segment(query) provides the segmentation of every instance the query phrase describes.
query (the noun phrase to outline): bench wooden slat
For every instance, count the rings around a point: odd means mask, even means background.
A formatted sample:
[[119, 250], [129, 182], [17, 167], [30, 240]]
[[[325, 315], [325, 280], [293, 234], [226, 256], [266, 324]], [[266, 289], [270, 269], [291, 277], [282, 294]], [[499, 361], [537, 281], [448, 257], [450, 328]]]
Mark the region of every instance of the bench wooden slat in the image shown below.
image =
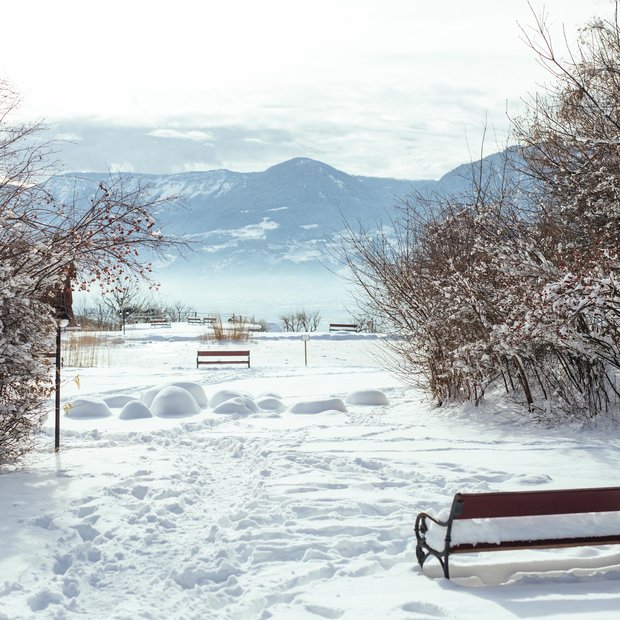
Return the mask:
[[[250, 350], [198, 350], [196, 359], [197, 369], [201, 365], [226, 364], [245, 364], [250, 369]], [[232, 357], [239, 358], [244, 358], [242, 359], [227, 359]], [[203, 359], [205, 358], [215, 358], [213, 359]]]
[[211, 350], [207, 351], [198, 351], [197, 355], [200, 356], [249, 356], [251, 351], [238, 351], [226, 350], [218, 351]]
[[354, 324], [331, 323], [330, 322], [329, 331], [358, 331], [358, 325]]
[[223, 361], [213, 360], [200, 360], [199, 364], [216, 364], [220, 363], [235, 364], [235, 363], [242, 364], [247, 364], [247, 360], [227, 360]]
[[456, 493], [453, 510], [455, 519], [491, 518], [567, 514], [587, 512], [599, 512], [620, 511], [620, 487], [606, 487], [608, 488], [590, 489], [548, 490], [468, 494]]

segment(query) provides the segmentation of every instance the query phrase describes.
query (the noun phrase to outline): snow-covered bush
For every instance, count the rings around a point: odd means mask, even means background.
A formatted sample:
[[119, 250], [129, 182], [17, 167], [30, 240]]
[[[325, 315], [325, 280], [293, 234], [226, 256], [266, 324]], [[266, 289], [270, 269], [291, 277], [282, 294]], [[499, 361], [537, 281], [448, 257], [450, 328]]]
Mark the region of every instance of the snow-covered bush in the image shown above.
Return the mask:
[[46, 412], [45, 405], [53, 384], [53, 371], [45, 357], [46, 352], [53, 351], [53, 336], [55, 332], [49, 305], [36, 301], [23, 293], [33, 287], [31, 279], [21, 276], [13, 276], [6, 266], [0, 264], [0, 463], [15, 462], [31, 449], [35, 432], [40, 426]]
[[361, 293], [361, 309], [382, 317], [395, 337], [387, 341], [392, 349], [391, 365], [412, 382], [426, 386], [438, 402], [480, 400], [490, 386], [501, 386], [511, 398], [520, 399], [536, 417], [559, 419], [589, 418], [619, 410], [620, 336], [620, 92], [617, 75], [620, 64], [620, 27], [617, 20], [596, 20], [582, 30], [582, 38], [569, 63], [557, 59], [543, 20], [538, 22], [538, 36], [529, 42], [556, 82], [543, 97], [534, 97], [529, 113], [514, 126], [523, 148], [507, 152], [507, 163], [516, 162], [517, 166], [499, 167], [499, 175], [483, 169], [483, 162], [472, 165], [472, 188], [468, 195], [433, 198], [415, 195], [403, 203], [399, 219], [376, 232], [348, 229], [341, 255]]
[[164, 239], [151, 214], [162, 201], [151, 197], [144, 188], [119, 176], [100, 182], [83, 192], [70, 196], [66, 202], [50, 194], [44, 181], [53, 171], [47, 161], [53, 147], [39, 137], [41, 126], [34, 124], [10, 124], [8, 120], [20, 101], [7, 83], [0, 80], [0, 423], [0, 462], [15, 461], [30, 448], [34, 431], [40, 423], [50, 378], [46, 368], [44, 354], [51, 349], [45, 342], [55, 330], [53, 316], [72, 317], [69, 301], [71, 287], [86, 289], [94, 283], [109, 291], [132, 278], [148, 279], [150, 268], [139, 253], [140, 248], [157, 253], [177, 242]]

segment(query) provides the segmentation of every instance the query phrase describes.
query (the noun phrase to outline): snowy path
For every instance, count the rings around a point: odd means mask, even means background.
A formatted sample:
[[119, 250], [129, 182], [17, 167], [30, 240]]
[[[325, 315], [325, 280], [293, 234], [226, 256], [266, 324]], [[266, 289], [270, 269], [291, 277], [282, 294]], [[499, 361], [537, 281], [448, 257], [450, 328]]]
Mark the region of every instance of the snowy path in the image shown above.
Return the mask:
[[[204, 385], [209, 395], [224, 385], [255, 392], [278, 389], [287, 401], [313, 395], [340, 394], [363, 386], [385, 390], [391, 405], [379, 407], [350, 406], [348, 413], [256, 415], [236, 417], [202, 414], [194, 420], [158, 420], [152, 429], [141, 422], [97, 421], [98, 430], [85, 428], [86, 421], [66, 421], [62, 454], [56, 457], [42, 451], [28, 469], [0, 477], [0, 504], [9, 510], [0, 520], [0, 619], [9, 620], [40, 618], [139, 619], [310, 619], [521, 618], [560, 617], [615, 618], [620, 607], [620, 550], [590, 549], [462, 557], [457, 563], [469, 579], [445, 582], [432, 567], [422, 576], [414, 559], [413, 520], [419, 510], [444, 508], [457, 490], [481, 491], [618, 484], [620, 440], [605, 433], [534, 430], [510, 423], [486, 423], [479, 417], [454, 417], [430, 409], [418, 395], [377, 369], [361, 367], [217, 373], [218, 384]], [[134, 374], [118, 392], [145, 387], [148, 378]], [[119, 375], [110, 370], [110, 379], [101, 381], [101, 392], [111, 393]], [[193, 380], [197, 376], [189, 370], [175, 377]], [[518, 564], [530, 574], [514, 573]]]

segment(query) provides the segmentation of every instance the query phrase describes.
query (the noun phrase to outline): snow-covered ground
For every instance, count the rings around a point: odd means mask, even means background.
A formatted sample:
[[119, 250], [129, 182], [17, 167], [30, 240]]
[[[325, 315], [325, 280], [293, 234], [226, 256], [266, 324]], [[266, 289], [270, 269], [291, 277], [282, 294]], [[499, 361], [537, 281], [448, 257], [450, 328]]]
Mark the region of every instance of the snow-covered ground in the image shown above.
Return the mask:
[[544, 429], [525, 424], [509, 410], [490, 403], [476, 411], [440, 411], [378, 366], [382, 340], [369, 335], [313, 334], [307, 345], [308, 366], [304, 367], [304, 344], [298, 334], [259, 334], [248, 343], [226, 347], [251, 349], [252, 368], [231, 366], [194, 369], [201, 328], [180, 325], [167, 329], [133, 329], [106, 350], [104, 368], [63, 370], [63, 403], [73, 403], [62, 419], [62, 452], [53, 454], [53, 419], [49, 422], [40, 447], [24, 468], [0, 474], [0, 619], [9, 620], [40, 618], [137, 619], [385, 619], [618, 618], [620, 613], [620, 546], [455, 556], [451, 581], [444, 580], [437, 564], [429, 561], [423, 574], [416, 564], [413, 522], [419, 510], [439, 511], [449, 506], [455, 491], [516, 490], [620, 485], [620, 444], [618, 432], [607, 429]]

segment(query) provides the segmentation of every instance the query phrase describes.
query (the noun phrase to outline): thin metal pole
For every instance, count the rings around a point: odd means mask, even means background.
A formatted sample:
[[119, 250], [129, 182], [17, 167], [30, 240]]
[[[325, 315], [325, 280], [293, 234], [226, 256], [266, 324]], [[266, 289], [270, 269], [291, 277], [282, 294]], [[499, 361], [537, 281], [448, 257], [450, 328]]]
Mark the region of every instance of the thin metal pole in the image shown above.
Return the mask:
[[61, 372], [61, 327], [59, 323], [57, 326], [56, 339], [55, 379], [55, 446], [54, 451], [58, 452], [60, 448], [60, 394]]
[[307, 340], [304, 340], [304, 349], [305, 365], [307, 368]]

